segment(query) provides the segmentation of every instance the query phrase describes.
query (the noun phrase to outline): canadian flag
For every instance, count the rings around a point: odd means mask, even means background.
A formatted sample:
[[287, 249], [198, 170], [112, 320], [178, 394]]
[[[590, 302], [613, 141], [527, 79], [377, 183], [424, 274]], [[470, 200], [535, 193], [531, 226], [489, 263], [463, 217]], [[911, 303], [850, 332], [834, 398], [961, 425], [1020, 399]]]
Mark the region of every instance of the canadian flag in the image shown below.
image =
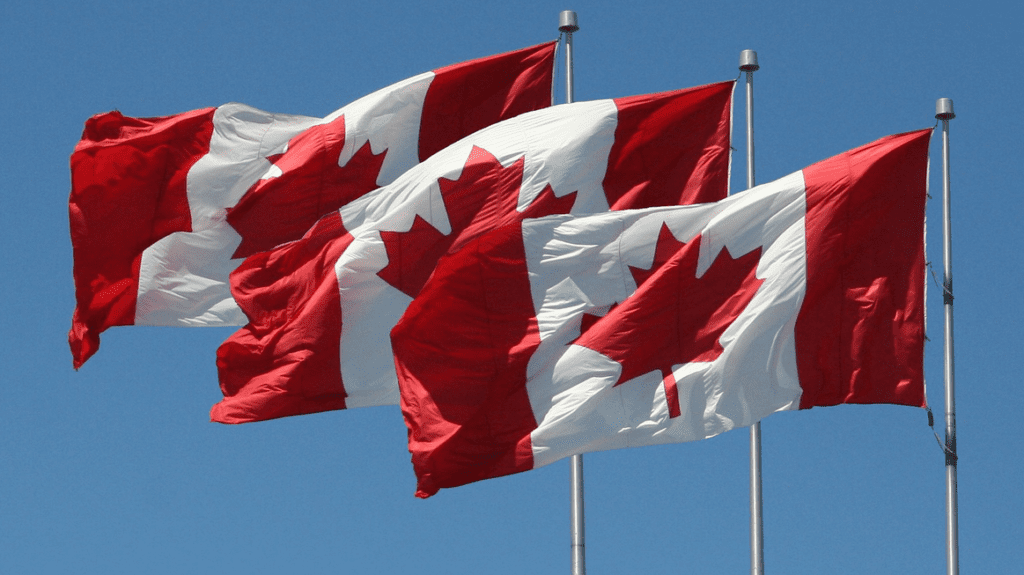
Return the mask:
[[446, 67], [410, 78], [364, 97], [323, 118], [273, 114], [235, 103], [162, 118], [129, 118], [115, 111], [90, 118], [71, 158], [72, 186], [69, 205], [77, 305], [69, 338], [76, 370], [99, 348], [99, 333], [115, 325], [211, 326], [245, 324], [245, 317], [231, 298], [227, 276], [244, 257], [302, 237], [320, 217], [377, 188], [390, 183], [408, 169], [461, 138], [498, 121], [551, 105], [555, 41], [533, 47]]
[[348, 204], [320, 221], [303, 239], [247, 259], [232, 276], [232, 292], [251, 321], [218, 349], [218, 365], [224, 400], [213, 407], [211, 417], [217, 422], [236, 423], [352, 407], [394, 404], [400, 402], [389, 333], [431, 275], [439, 259], [487, 231], [523, 220], [554, 214], [583, 214], [633, 207], [714, 201], [727, 195], [730, 156], [731, 102], [734, 81], [669, 93], [563, 105], [525, 114], [479, 131], [431, 157], [389, 185]]
[[539, 467], [573, 454], [652, 444], [698, 440], [753, 423], [777, 411], [850, 403], [889, 403], [923, 407], [924, 275], [924, 223], [930, 129], [888, 137], [813, 165], [800, 172], [711, 204], [530, 220], [485, 234], [445, 257], [391, 334], [419, 496], [427, 497], [444, 488]]

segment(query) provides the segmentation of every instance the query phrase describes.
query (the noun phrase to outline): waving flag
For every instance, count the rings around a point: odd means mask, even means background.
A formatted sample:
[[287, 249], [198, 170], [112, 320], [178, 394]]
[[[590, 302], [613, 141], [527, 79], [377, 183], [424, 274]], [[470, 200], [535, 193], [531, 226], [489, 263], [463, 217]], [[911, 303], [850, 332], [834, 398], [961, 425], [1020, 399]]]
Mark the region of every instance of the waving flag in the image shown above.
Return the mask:
[[728, 186], [732, 81], [664, 94], [563, 105], [523, 115], [482, 130], [441, 151], [389, 185], [351, 203], [321, 221], [301, 240], [249, 258], [232, 274], [232, 292], [251, 321], [218, 349], [218, 366], [225, 399], [211, 410], [214, 421], [235, 423], [359, 406], [398, 404], [399, 398], [390, 337], [391, 329], [431, 276], [439, 259], [489, 230], [550, 214], [584, 214], [624, 208], [715, 201], [726, 196]]
[[397, 178], [408, 169], [461, 138], [498, 121], [550, 105], [555, 42], [443, 68], [408, 79], [364, 97], [323, 118], [273, 114], [236, 103], [163, 118], [136, 119], [112, 112], [91, 118], [71, 158], [72, 190], [69, 203], [77, 305], [69, 338], [76, 369], [98, 349], [100, 332], [115, 325], [211, 326], [245, 324], [245, 318], [229, 294], [228, 275], [244, 257], [301, 237], [320, 217]]
[[924, 275], [924, 221], [930, 129], [888, 137], [713, 204], [532, 220], [485, 234], [445, 258], [391, 333], [419, 496], [428, 497], [442, 488], [531, 469], [573, 454], [627, 447], [702, 439], [755, 422], [777, 411], [850, 403], [890, 403], [923, 407]]

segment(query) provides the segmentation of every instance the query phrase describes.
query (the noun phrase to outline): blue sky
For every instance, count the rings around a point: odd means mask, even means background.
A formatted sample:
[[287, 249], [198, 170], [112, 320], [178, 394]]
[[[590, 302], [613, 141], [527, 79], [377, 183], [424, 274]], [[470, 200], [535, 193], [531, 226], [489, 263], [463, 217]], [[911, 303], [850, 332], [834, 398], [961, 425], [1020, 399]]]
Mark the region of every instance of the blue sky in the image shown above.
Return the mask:
[[[0, 571], [14, 573], [321, 573], [325, 572], [558, 573], [569, 570], [569, 469], [566, 460], [538, 470], [452, 489], [418, 501], [398, 407], [356, 409], [238, 426], [209, 423], [208, 408], [220, 398], [213, 353], [231, 329], [116, 328], [104, 333], [102, 350], [76, 373], [65, 340], [74, 304], [67, 212], [68, 158], [89, 116], [116, 108], [131, 116], [161, 116], [236, 100], [274, 112], [322, 116], [367, 93], [425, 70], [555, 39], [560, 10], [577, 10], [581, 27], [574, 40], [577, 101], [668, 90], [735, 78], [740, 50], [757, 49], [762, 69], [755, 74], [756, 180], [766, 182], [884, 135], [933, 126], [935, 99], [953, 98], [958, 116], [951, 124], [961, 567], [967, 573], [1012, 573], [1024, 533], [1024, 440], [1019, 433], [1023, 259], [1019, 254], [1022, 168], [1019, 55], [1022, 8], [1003, 3], [869, 2], [658, 2], [640, 6], [611, 2], [489, 4], [451, 1], [409, 6], [395, 2], [12, 3], [0, 21], [0, 102], [8, 113], [0, 149], [0, 231], [6, 308], [0, 343]], [[773, 415], [763, 422], [766, 573], [935, 573], [944, 570], [944, 460], [922, 410], [894, 406], [844, 406]], [[586, 565], [591, 573], [748, 571], [748, 433], [740, 429], [703, 442], [586, 455]], [[926, 367], [929, 403], [942, 422], [942, 297], [935, 284], [929, 286]], [[932, 145], [928, 256], [941, 273], [941, 152], [937, 136]], [[745, 188], [744, 92], [736, 91], [732, 190]]]

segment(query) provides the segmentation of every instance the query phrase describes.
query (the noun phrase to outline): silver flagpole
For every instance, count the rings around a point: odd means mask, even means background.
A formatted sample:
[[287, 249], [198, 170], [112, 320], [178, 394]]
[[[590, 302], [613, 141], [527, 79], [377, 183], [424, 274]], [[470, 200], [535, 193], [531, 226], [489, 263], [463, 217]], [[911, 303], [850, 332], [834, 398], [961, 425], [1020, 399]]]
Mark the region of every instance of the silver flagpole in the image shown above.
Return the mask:
[[[764, 575], [763, 541], [761, 449], [761, 433], [760, 422], [755, 422], [750, 428], [750, 541], [751, 571], [752, 575]], [[740, 55], [739, 70], [746, 73], [746, 117], [747, 139], [747, 189], [754, 187], [755, 183], [754, 156], [753, 100], [753, 72], [759, 69], [756, 51], [751, 50], [743, 50]]]
[[936, 101], [936, 118], [941, 120], [943, 125], [943, 239], [944, 243], [943, 254], [944, 265], [943, 294], [945, 317], [944, 352], [944, 373], [946, 416], [946, 517], [947, 539], [947, 575], [958, 575], [958, 522], [956, 433], [955, 412], [953, 334], [952, 246], [951, 233], [950, 194], [949, 121], [955, 117], [952, 99], [941, 98]]
[[579, 30], [577, 15], [574, 11], [567, 10], [560, 12], [559, 19], [559, 30], [566, 34], [565, 50], [566, 66], [566, 102], [571, 104], [574, 100], [573, 66], [572, 47], [572, 43], [573, 33]]
[[[571, 505], [571, 575], [585, 575], [585, 552], [583, 458], [581, 454], [571, 456], [571, 467], [572, 496]], [[566, 67], [566, 103], [574, 103], [574, 93], [572, 43], [573, 33], [579, 30], [577, 15], [574, 11], [566, 10], [559, 14], [559, 30], [566, 35], [565, 49]]]

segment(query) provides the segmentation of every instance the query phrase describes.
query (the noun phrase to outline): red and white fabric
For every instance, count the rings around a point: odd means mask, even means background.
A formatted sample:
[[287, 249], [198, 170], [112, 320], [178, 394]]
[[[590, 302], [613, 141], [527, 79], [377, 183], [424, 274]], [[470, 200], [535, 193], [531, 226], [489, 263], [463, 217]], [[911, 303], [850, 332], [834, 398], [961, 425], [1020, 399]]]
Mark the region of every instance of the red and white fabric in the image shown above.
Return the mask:
[[100, 332], [115, 325], [207, 326], [245, 324], [245, 317], [231, 298], [227, 277], [244, 257], [301, 237], [320, 217], [393, 180], [413, 166], [461, 138], [498, 121], [551, 105], [555, 41], [533, 47], [446, 67], [408, 79], [364, 97], [323, 118], [273, 114], [235, 103], [162, 118], [129, 118], [115, 111], [90, 118], [71, 158], [72, 188], [69, 203], [77, 305], [69, 338], [76, 369], [98, 349]]
[[644, 445], [698, 440], [753, 423], [777, 411], [850, 403], [925, 404], [923, 377], [924, 307], [924, 223], [930, 129], [888, 137], [813, 165], [784, 178], [710, 204], [530, 220], [483, 235], [445, 258], [391, 333], [419, 496], [427, 497], [444, 488], [539, 467], [573, 454]]
[[218, 349], [218, 365], [224, 400], [212, 409], [213, 420], [235, 423], [352, 407], [397, 404], [399, 397], [389, 332], [431, 275], [439, 258], [487, 231], [526, 219], [552, 214], [586, 214], [633, 207], [714, 201], [727, 195], [730, 153], [732, 81], [669, 93], [564, 105], [525, 114], [477, 132], [431, 157], [390, 184], [347, 205], [319, 222], [303, 239], [247, 259], [231, 277], [234, 296], [251, 321]]

